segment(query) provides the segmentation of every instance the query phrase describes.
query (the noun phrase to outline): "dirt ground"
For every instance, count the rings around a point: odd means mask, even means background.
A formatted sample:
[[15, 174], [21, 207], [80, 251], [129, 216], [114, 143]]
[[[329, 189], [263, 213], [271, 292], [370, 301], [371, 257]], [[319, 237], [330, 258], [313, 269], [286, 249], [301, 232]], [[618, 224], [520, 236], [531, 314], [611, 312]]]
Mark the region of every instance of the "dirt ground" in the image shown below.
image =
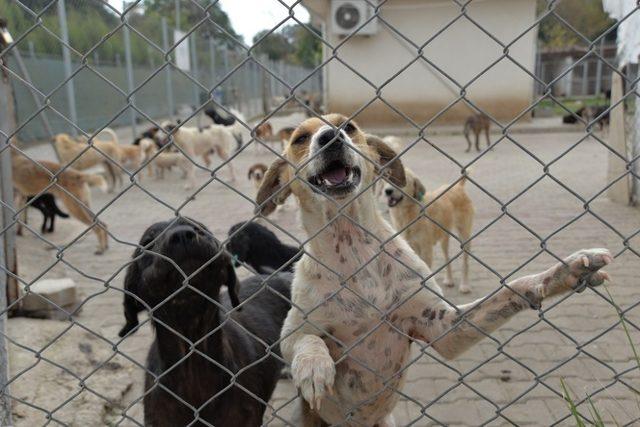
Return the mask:
[[[148, 323], [134, 335], [122, 341], [116, 335], [123, 322], [121, 288], [127, 261], [145, 227], [178, 214], [192, 216], [205, 224], [222, 240], [232, 224], [252, 217], [254, 190], [245, 173], [253, 162], [269, 163], [273, 155], [251, 148], [233, 158], [238, 181], [228, 182], [228, 169], [222, 168], [213, 182], [188, 194], [177, 170], [161, 181], [146, 176], [136, 185], [130, 182], [113, 194], [93, 193], [94, 207], [111, 232], [110, 249], [102, 256], [93, 255], [97, 238], [90, 232], [59, 253], [47, 248], [46, 242], [29, 233], [18, 240], [21, 277], [28, 281], [43, 278], [72, 277], [78, 285], [83, 304], [80, 314], [66, 321], [14, 318], [8, 322], [11, 371], [10, 395], [14, 398], [14, 422], [19, 426], [44, 425], [49, 419], [73, 426], [132, 425], [141, 422], [145, 356], [153, 333]], [[522, 134], [500, 141], [495, 149], [476, 159], [476, 153], [464, 153], [466, 144], [461, 136], [439, 135], [420, 142], [402, 157], [430, 189], [457, 179], [462, 165], [472, 164], [472, 182], [467, 186], [476, 208], [471, 268], [473, 294], [464, 296], [449, 288], [444, 291], [454, 302], [466, 302], [484, 295], [498, 287], [500, 280], [486, 265], [505, 278], [537, 272], [555, 261], [548, 253], [537, 256], [543, 246], [561, 257], [583, 247], [608, 247], [617, 257], [609, 269], [614, 282], [608, 287], [615, 302], [625, 315], [632, 339], [640, 343], [640, 286], [640, 261], [634, 252], [640, 242], [635, 235], [640, 229], [640, 212], [636, 209], [611, 203], [600, 193], [606, 183], [607, 149], [593, 139], [581, 141], [581, 133]], [[589, 290], [545, 307], [544, 313], [529, 312], [521, 315], [454, 362], [445, 363], [430, 349], [421, 351], [416, 347], [401, 400], [394, 412], [398, 425], [510, 425], [574, 424], [562, 396], [561, 379], [565, 381], [578, 401], [595, 392], [593, 400], [608, 424], [614, 420], [621, 425], [638, 422], [640, 411], [636, 390], [640, 389], [640, 373], [618, 315], [604, 291]], [[295, 393], [290, 381], [282, 379], [271, 402], [269, 425], [282, 425], [290, 419]], [[72, 220], [58, 220], [56, 233], [46, 238], [56, 245], [66, 245], [85, 233], [82, 225]], [[303, 237], [294, 206], [274, 215], [272, 220], [296, 236]], [[51, 156], [46, 147], [36, 147], [29, 151], [36, 159]], [[199, 170], [198, 182], [205, 185], [211, 174]], [[39, 227], [39, 213], [31, 211], [31, 223]], [[454, 261], [454, 275], [460, 277], [460, 259]], [[442, 266], [442, 255], [436, 250], [435, 268]], [[579, 410], [589, 416], [586, 403]], [[544, 163], [551, 164], [545, 177]], [[557, 158], [576, 143], [566, 155]]]

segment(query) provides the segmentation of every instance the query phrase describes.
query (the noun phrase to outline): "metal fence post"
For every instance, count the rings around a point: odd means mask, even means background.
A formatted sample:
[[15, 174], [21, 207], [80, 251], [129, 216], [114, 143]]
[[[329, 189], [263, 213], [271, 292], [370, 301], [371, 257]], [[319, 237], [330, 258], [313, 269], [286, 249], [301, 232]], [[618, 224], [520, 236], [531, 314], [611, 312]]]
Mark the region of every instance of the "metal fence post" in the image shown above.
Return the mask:
[[[602, 60], [598, 58], [596, 65], [596, 72], [595, 93], [598, 97], [602, 91]], [[600, 42], [599, 51], [600, 57], [604, 57], [604, 42], [605, 38], [603, 37]]]
[[[129, 104], [133, 104], [135, 99], [133, 93], [135, 85], [134, 80], [132, 60], [131, 49], [130, 34], [128, 25], [128, 18], [126, 14], [123, 15], [124, 23], [123, 31], [125, 50], [125, 63], [127, 76], [127, 80]], [[137, 117], [135, 109], [130, 106], [129, 108], [132, 131], [134, 137], [137, 133], [136, 130], [136, 121]], [[124, 1], [123, 6], [125, 10], [128, 6], [128, 2]]]
[[[6, 392], [8, 381], [8, 360], [5, 336], [8, 300], [12, 300], [18, 296], [18, 290], [17, 283], [14, 277], [10, 276], [9, 272], [17, 274], [16, 239], [16, 228], [13, 222], [14, 211], [10, 208], [14, 203], [11, 156], [11, 149], [3, 149], [9, 144], [9, 140], [3, 138], [0, 148], [5, 150], [0, 152], [0, 198], [2, 202], [0, 209], [0, 225], [4, 231], [0, 234], [0, 330], [2, 334], [0, 338], [0, 425], [7, 426], [12, 426], [10, 402]], [[0, 77], [0, 132], [8, 136], [12, 135], [15, 129], [15, 120], [14, 101], [12, 89], [7, 79]]]
[[[62, 51], [64, 65], [65, 79], [69, 80], [65, 83], [66, 88], [70, 119], [74, 124], [78, 125], [74, 84], [73, 79], [69, 79], [72, 73], [72, 68], [69, 44], [69, 40], [65, 0], [58, 0], [57, 5], [58, 17], [61, 30], [61, 37], [63, 42]], [[73, 136], [77, 135], [77, 130], [73, 126], [70, 131]]]
[[209, 54], [210, 60], [211, 87], [215, 87], [216, 83], [217, 83], [216, 68], [215, 45], [213, 36], [210, 36], [208, 39]]
[[[189, 38], [189, 42], [191, 55], [192, 77], [197, 81], [199, 81], [198, 63], [197, 56], [197, 40], [194, 34]], [[193, 89], [194, 107], [196, 110], [200, 105], [200, 98], [199, 100], [200, 89], [198, 85], [192, 84]], [[196, 121], [199, 128], [200, 125], [200, 114], [196, 115]]]
[[[166, 74], [166, 93], [167, 97], [168, 117], [169, 119], [173, 118], [174, 114], [174, 102], [172, 80], [171, 66], [167, 65], [165, 69]], [[168, 55], [169, 47], [169, 42], [168, 25], [167, 20], [164, 16], [161, 21], [162, 28], [163, 48], [166, 55]], [[170, 63], [167, 56], [167, 63]]]

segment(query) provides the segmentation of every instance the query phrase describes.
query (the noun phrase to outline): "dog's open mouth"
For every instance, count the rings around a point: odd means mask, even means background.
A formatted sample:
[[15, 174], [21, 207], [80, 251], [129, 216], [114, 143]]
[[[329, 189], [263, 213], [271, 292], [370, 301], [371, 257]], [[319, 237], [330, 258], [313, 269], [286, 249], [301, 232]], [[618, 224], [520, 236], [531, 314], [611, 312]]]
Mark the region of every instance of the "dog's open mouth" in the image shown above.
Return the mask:
[[360, 182], [361, 172], [359, 167], [346, 165], [344, 162], [338, 160], [330, 163], [319, 173], [309, 178], [309, 181], [315, 190], [324, 193], [334, 196], [338, 196], [346, 194], [354, 190]]
[[396, 196], [392, 195], [388, 195], [390, 196], [387, 196], [387, 203], [388, 207], [395, 207], [401, 201], [403, 197], [402, 195]]

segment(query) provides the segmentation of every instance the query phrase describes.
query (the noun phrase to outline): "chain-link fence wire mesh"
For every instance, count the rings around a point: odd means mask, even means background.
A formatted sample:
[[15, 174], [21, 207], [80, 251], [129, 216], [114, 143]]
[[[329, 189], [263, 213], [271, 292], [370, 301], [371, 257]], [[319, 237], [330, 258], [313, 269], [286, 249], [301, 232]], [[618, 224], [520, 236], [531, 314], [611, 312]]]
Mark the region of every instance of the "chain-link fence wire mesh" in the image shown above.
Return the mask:
[[[55, 7], [55, 2], [43, 4], [41, 8], [29, 8], [26, 3], [11, 2], [12, 7], [18, 8], [33, 19], [33, 27], [20, 34], [14, 34], [14, 43], [2, 51], [3, 58], [11, 54], [11, 49], [19, 49], [31, 31], [45, 31], [58, 44], [70, 50], [78, 59], [68, 79], [52, 73], [49, 78], [57, 78], [56, 85], [51, 88], [42, 88], [27, 81], [6, 62], [3, 69], [10, 80], [37, 91], [43, 102], [41, 107], [24, 116], [19, 115], [16, 129], [3, 130], [3, 153], [11, 150], [17, 154], [14, 163], [21, 159], [20, 167], [33, 167], [47, 174], [49, 181], [38, 190], [39, 194], [55, 190], [91, 211], [93, 216], [89, 224], [72, 239], [61, 245], [22, 220], [21, 215], [29, 206], [15, 207], [12, 200], [2, 200], [3, 208], [12, 215], [13, 222], [2, 230], [2, 234], [13, 233], [18, 223], [27, 229], [30, 237], [55, 249], [51, 262], [36, 272], [30, 272], [29, 279], [10, 271], [5, 272], [19, 282], [23, 290], [21, 297], [9, 303], [3, 313], [18, 309], [25, 298], [31, 294], [30, 287], [39, 279], [44, 277], [57, 266], [62, 266], [77, 277], [99, 285], [89, 292], [78, 306], [71, 309], [42, 297], [52, 309], [61, 313], [65, 320], [61, 327], [52, 328], [43, 345], [30, 347], [28, 337], [7, 333], [3, 334], [9, 345], [30, 356], [31, 362], [21, 365], [20, 370], [12, 370], [3, 392], [13, 403], [39, 415], [42, 423], [71, 424], [64, 407], [76, 407], [78, 400], [95, 401], [108, 409], [109, 421], [116, 425], [132, 424], [141, 425], [143, 420], [133, 413], [150, 391], [140, 391], [134, 396], [113, 396], [102, 383], [92, 384], [92, 379], [107, 371], [114, 375], [114, 381], [123, 379], [115, 373], [122, 367], [113, 360], [125, 361], [138, 368], [140, 372], [147, 371], [144, 360], [132, 356], [124, 348], [134, 337], [119, 339], [113, 334], [107, 335], [98, 327], [88, 326], [88, 322], [79, 315], [81, 307], [85, 312], [108, 294], [127, 295], [142, 303], [140, 296], [122, 288], [121, 278], [123, 271], [133, 263], [130, 258], [117, 260], [117, 267], [102, 269], [98, 275], [89, 264], [83, 265], [70, 261], [74, 248], [82, 244], [81, 239], [95, 229], [105, 229], [113, 245], [122, 246], [129, 250], [138, 249], [142, 253], [167, 258], [154, 249], [154, 241], [141, 245], [137, 240], [148, 224], [133, 231], [132, 237], [117, 230], [128, 222], [127, 209], [135, 210], [133, 206], [123, 206], [123, 200], [135, 203], [135, 198], [149, 200], [175, 217], [169, 224], [175, 223], [180, 216], [189, 214], [200, 220], [205, 219], [212, 200], [202, 204], [198, 200], [206, 199], [209, 190], [213, 187], [224, 189], [252, 208], [257, 208], [252, 194], [245, 189], [241, 190], [236, 182], [223, 177], [226, 165], [237, 163], [256, 146], [271, 159], [289, 160], [282, 157], [279, 148], [258, 135], [256, 131], [258, 126], [276, 118], [287, 105], [295, 104], [308, 115], [320, 117], [320, 111], [312, 106], [302, 94], [302, 88], [312, 79], [318, 79], [330, 62], [339, 62], [375, 91], [377, 95], [349, 114], [349, 119], [355, 119], [374, 102], [381, 102], [404, 119], [411, 132], [408, 144], [397, 153], [398, 158], [408, 159], [415, 147], [427, 147], [455, 166], [460, 171], [457, 179], [445, 188], [450, 189], [464, 178], [481, 194], [495, 203], [499, 211], [492, 220], [475, 229], [467, 242], [429, 216], [427, 209], [443, 196], [438, 196], [426, 204], [414, 199], [420, 206], [421, 217], [426, 217], [455, 241], [457, 249], [450, 262], [455, 261], [466, 253], [491, 276], [493, 286], [489, 295], [493, 295], [505, 287], [507, 282], [517, 276], [538, 258], [542, 256], [554, 261], [563, 259], [566, 254], [551, 249], [554, 239], [585, 217], [593, 220], [615, 236], [620, 246], [613, 256], [621, 262], [636, 263], [638, 254], [632, 243], [638, 232], [612, 223], [593, 206], [598, 198], [617, 182], [636, 178], [632, 166], [637, 159], [617, 151], [610, 146], [603, 134], [596, 132], [596, 124], [613, 109], [633, 102], [637, 95], [637, 77], [621, 73], [612, 61], [602, 56], [599, 49], [601, 40], [614, 31], [622, 20], [593, 40], [587, 38], [570, 25], [565, 18], [555, 13], [555, 2], [549, 1], [544, 11], [524, 28], [519, 29], [517, 37], [502, 41], [475, 19], [471, 10], [472, 2], [452, 1], [446, 4], [455, 6], [455, 15], [443, 22], [440, 28], [425, 42], [417, 43], [400, 32], [385, 18], [385, 8], [391, 1], [366, 2], [375, 12], [337, 44], [333, 45], [297, 17], [295, 11], [301, 2], [289, 4], [279, 0], [273, 0], [274, 6], [286, 10], [287, 15], [280, 24], [264, 34], [257, 44], [268, 41], [268, 37], [286, 23], [295, 23], [305, 28], [321, 42], [325, 53], [323, 59], [314, 70], [285, 79], [280, 68], [254, 54], [254, 47], [245, 44], [230, 34], [212, 18], [211, 11], [216, 3], [183, 2], [198, 11], [199, 19], [195, 25], [184, 29], [186, 38], [198, 33], [203, 27], [210, 26], [232, 42], [238, 58], [216, 75], [216, 84], [205, 71], [197, 72], [197, 77], [178, 68], [173, 61], [174, 43], [167, 50], [159, 43], [146, 36], [126, 19], [140, 2], [129, 3], [123, 12], [104, 2], [109, 12], [119, 17], [119, 23], [108, 31], [94, 47], [85, 52], [78, 52], [44, 24], [42, 18], [46, 11]], [[570, 294], [553, 302], [538, 310], [539, 319], [511, 333], [504, 341], [482, 331], [467, 317], [460, 319], [465, 325], [487, 336], [485, 340], [493, 344], [492, 351], [480, 358], [458, 365], [444, 359], [432, 351], [433, 344], [452, 331], [447, 330], [433, 342], [413, 344], [417, 349], [398, 371], [404, 373], [419, 365], [426, 369], [426, 377], [409, 392], [401, 387], [389, 386], [391, 393], [401, 399], [397, 411], [403, 410], [407, 415], [402, 418], [402, 424], [449, 424], [453, 413], [465, 411], [447, 399], [462, 391], [465, 401], [490, 407], [488, 411], [473, 410], [469, 424], [477, 424], [537, 422], [536, 413], [547, 410], [551, 404], [548, 400], [539, 405], [535, 398], [542, 391], [565, 406], [562, 388], [550, 379], [565, 366], [576, 360], [587, 361], [584, 368], [596, 366], [607, 371], [606, 379], [594, 379], [596, 386], [577, 392], [574, 397], [579, 416], [590, 422], [596, 422], [598, 416], [590, 410], [590, 402], [604, 396], [622, 405], [619, 413], [611, 414], [611, 419], [620, 419], [620, 424], [631, 425], [640, 420], [640, 410], [625, 408], [619, 401], [638, 398], [638, 364], [630, 357], [622, 363], [614, 357], [607, 359], [602, 353], [594, 351], [589, 345], [624, 326], [630, 337], [630, 342], [622, 340], [632, 348], [633, 336], [637, 337], [638, 327], [630, 314], [640, 303], [637, 294], [630, 293], [628, 302], [615, 301], [604, 291], [595, 288], [590, 293], [616, 315], [614, 320], [608, 319], [598, 324], [587, 338], [573, 336], [574, 331], [566, 331], [551, 318], [553, 311], [571, 304], [579, 304], [577, 295]], [[160, 127], [159, 116], [154, 109], [139, 101], [143, 92], [169, 68], [176, 78], [182, 79], [197, 93], [205, 92], [209, 95], [184, 117], [185, 124], [196, 117], [211, 103], [230, 115], [233, 103], [244, 96], [236, 93], [222, 99], [216, 97], [216, 90], [237, 79], [252, 85], [257, 92], [247, 92], [245, 102], [263, 92], [261, 85], [246, 74], [238, 78], [239, 74], [249, 69], [268, 77], [272, 88], [284, 89], [284, 99], [279, 99], [256, 124], [241, 120], [241, 125], [250, 136], [237, 151], [221, 164], [212, 168], [204, 165], [189, 151], [176, 142], [175, 135], [183, 124], [172, 130], [161, 130], [170, 142], [135, 170], [128, 169], [92, 142], [97, 133], [106, 127], [116, 125], [130, 109], [147, 124]], [[390, 31], [414, 49], [412, 62], [424, 63], [442, 79], [455, 88], [456, 96], [449, 104], [443, 105], [433, 117], [421, 123], [410, 117], [382, 95], [382, 90], [406, 69], [411, 63], [396, 71], [383, 85], [377, 85], [366, 78], [361, 71], [340, 56], [341, 46], [358, 36], [358, 31], [375, 19], [382, 31]], [[417, 218], [389, 238], [381, 240], [353, 218], [349, 208], [355, 200], [372, 191], [375, 185], [392, 184], [385, 176], [386, 170], [384, 166], [373, 182], [369, 182], [345, 200], [332, 200], [337, 208], [337, 214], [313, 234], [304, 237], [272, 219], [262, 219], [281, 234], [298, 245], [304, 255], [340, 278], [340, 290], [326, 298], [331, 298], [344, 291], [366, 301], [356, 290], [349, 287], [349, 280], [384, 256], [394, 257], [394, 253], [388, 251], [387, 245], [418, 220]], [[494, 128], [499, 130], [499, 137], [491, 142], [490, 148], [497, 149], [505, 145], [513, 146], [538, 165], [542, 173], [509, 198], [497, 196], [469, 171], [472, 166], [476, 166], [490, 153], [489, 149], [462, 161], [439, 145], [429, 133], [430, 127], [453, 106], [462, 101], [473, 111], [486, 114]], [[109, 197], [99, 209], [87, 205], [88, 200], [80, 198], [62, 185], [63, 174], [71, 169], [73, 161], [79, 158], [82, 153], [57, 170], [47, 170], [39, 163], [42, 159], [30, 153], [25, 144], [18, 145], [16, 136], [44, 113], [56, 119], [63, 126], [87, 137], [89, 142], [84, 151], [93, 150], [102, 155], [113, 168], [126, 177], [125, 184]], [[169, 304], [181, 290], [189, 289], [227, 313], [227, 309], [214, 298], [201, 292], [189, 280], [224, 255], [220, 252], [191, 274], [184, 273], [175, 262], [170, 261], [183, 277], [182, 285], [154, 307], [146, 306], [149, 316], [137, 329], [153, 321], [159, 327], [170, 329], [183, 342], [187, 354], [170, 368], [177, 369], [193, 353], [210, 361], [211, 369], [228, 375], [229, 383], [204, 398], [195, 406], [166, 386], [162, 380], [163, 375], [153, 378], [153, 388], [162, 389], [194, 414], [190, 424], [211, 425], [200, 413], [208, 404], [215, 401], [231, 388], [238, 388], [257, 400], [262, 400], [238, 382], [238, 373], [213, 358], [199, 346], [205, 339], [219, 331], [225, 323], [233, 323], [247, 334], [261, 340], [232, 317], [225, 315], [221, 324], [214, 327], [199, 340], [193, 341], [176, 331], [153, 314]], [[521, 66], [510, 54], [510, 48], [545, 19], [556, 19], [576, 34], [587, 47], [583, 55], [550, 81], [540, 80], [534, 71]], [[501, 47], [503, 53], [469, 82], [461, 82], [451, 77], [450, 73], [433, 62], [424, 52], [430, 43], [461, 20], [470, 23]], [[619, 73], [625, 82], [623, 99], [588, 121], [571, 111], [553, 92], [553, 86], [586, 59], [599, 61], [608, 73]], [[544, 88], [527, 108], [513, 113], [511, 120], [503, 121], [486, 112], [467, 95], [468, 88], [500, 61], [507, 61], [529, 76], [532, 84]], [[554, 103], [584, 126], [584, 133], [549, 161], [539, 157], [531, 146], [520, 142], [514, 130], [518, 122], [527, 117], [542, 101]], [[375, 241], [379, 247], [378, 252], [348, 277], [341, 276], [322, 260], [307, 250], [312, 240], [337, 221], [347, 221], [352, 227]], [[590, 190], [591, 197], [586, 197], [553, 173], [552, 168], [587, 140], [602, 147], [627, 165], [627, 171], [611, 181]], [[122, 31], [127, 26], [132, 36], [141, 39], [162, 58], [145, 71], [145, 76], [136, 76], [134, 91], [123, 89], [126, 85], [92, 62], [95, 49]], [[566, 192], [565, 197], [577, 200], [581, 207], [580, 212], [569, 220], [542, 234], [512, 212], [512, 206], [522, 197], [535, 190], [536, 185], [543, 180], [549, 180]], [[125, 100], [115, 108], [107, 120], [89, 113], [85, 122], [74, 122], [68, 116], [67, 112], [53, 101], [71, 80], [80, 79], [82, 74], [90, 74], [91, 78], [110, 88]], [[498, 268], [470, 249], [469, 244], [478, 240], [490, 228], [502, 219], [509, 219], [531, 236], [538, 244], [537, 250], [523, 259], [503, 257], [507, 264]], [[158, 156], [173, 149], [187, 159], [192, 167], [208, 176], [194, 188], [186, 191], [178, 199], [162, 193], [162, 186], [153, 188], [143, 183], [142, 177], [146, 172], [145, 167], [151, 165]], [[572, 343], [575, 351], [557, 358], [549, 356], [550, 362], [544, 368], [530, 369], [527, 358], [515, 357], [505, 348], [538, 327], [542, 327]], [[76, 383], [62, 394], [54, 404], [44, 403], [43, 397], [38, 395], [26, 396], [11, 391], [31, 371], [39, 369], [43, 365], [54, 367], [63, 373], [65, 380]], [[78, 372], [63, 359], [46, 355], [48, 349], [60, 345], [78, 345], [64, 339], [79, 330], [108, 348], [106, 356], [93, 360], [89, 371]], [[500, 398], [470, 379], [495, 359], [525, 372], [529, 379], [523, 388], [509, 388], [505, 378], [500, 386], [508, 389], [508, 398]], [[290, 411], [298, 397], [295, 392], [280, 394], [279, 399], [263, 402], [268, 408], [264, 423], [278, 425], [297, 425]], [[381, 320], [375, 321], [353, 342], [343, 349], [343, 357], [350, 356], [349, 352], [381, 327], [395, 328], [388, 320], [390, 312], [368, 301], [366, 309], [376, 313]], [[446, 263], [433, 266], [433, 272], [427, 276], [416, 271], [412, 272], [419, 276], [425, 290], [436, 292], [428, 286], [428, 281], [446, 268]], [[92, 89], [86, 89], [92, 110], [99, 111], [104, 104]], [[291, 165], [296, 171], [290, 182], [298, 181], [305, 185], [304, 165]], [[572, 423], [572, 413], [568, 409], [552, 420], [556, 424]], [[367, 401], [352, 408], [341, 424], [359, 424], [353, 416]], [[118, 221], [102, 222], [110, 210], [124, 209]], [[282, 358], [276, 354], [279, 341], [264, 347], [266, 357]], [[432, 385], [428, 372], [446, 371], [453, 376], [445, 378], [435, 374], [437, 385]], [[524, 403], [524, 422], [517, 413], [511, 414], [510, 409]], [[375, 162], [365, 152], [354, 149], [365, 162]], [[378, 375], [372, 368], [361, 362], [359, 369]], [[258, 220], [260, 215], [251, 216], [248, 209], [243, 215], [244, 219]], [[110, 264], [101, 260], [110, 256], [108, 251], [103, 257], [95, 260], [96, 264]], [[434, 388], [427, 398], [420, 388]], [[396, 188], [406, 197], [413, 199], [413, 195], [400, 188]], [[269, 275], [274, 277], [288, 266], [283, 266]], [[91, 349], [79, 346], [80, 351], [91, 355]], [[216, 235], [224, 245], [229, 241], [221, 235]], [[241, 303], [237, 310], [249, 304], [248, 300]], [[438, 295], [454, 306], [454, 302], [445, 297]], [[134, 382], [143, 383], [141, 374]], [[587, 245], [591, 245], [588, 239], [581, 239]], [[417, 386], [424, 394], [414, 392]], [[228, 198], [218, 202], [224, 206]], [[636, 8], [629, 14], [640, 13]], [[154, 93], [163, 90], [151, 88]], [[250, 365], [260, 364], [261, 359]], [[120, 309], [112, 306], [113, 312]], [[317, 301], [320, 306], [325, 301]], [[399, 329], [396, 334], [404, 334]], [[428, 366], [422, 365], [426, 359]]]

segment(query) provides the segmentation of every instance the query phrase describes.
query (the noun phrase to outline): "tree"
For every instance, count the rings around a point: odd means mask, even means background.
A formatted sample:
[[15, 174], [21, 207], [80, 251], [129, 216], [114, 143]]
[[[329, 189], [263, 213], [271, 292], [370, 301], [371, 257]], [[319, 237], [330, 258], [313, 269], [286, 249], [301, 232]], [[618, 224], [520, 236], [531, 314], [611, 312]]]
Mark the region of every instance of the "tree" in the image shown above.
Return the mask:
[[[551, 2], [547, 0], [538, 0], [537, 8], [539, 16], [547, 12], [550, 6], [554, 12], [565, 20], [579, 32], [591, 40], [595, 39], [610, 27], [615, 21], [609, 18], [602, 8], [602, 0], [561, 0], [557, 2]], [[582, 38], [556, 17], [550, 15], [544, 18], [540, 25], [539, 38], [543, 45], [551, 47], [562, 47], [585, 43]]]
[[322, 45], [320, 39], [318, 30], [308, 25], [304, 26], [298, 24], [286, 26], [277, 32], [269, 33], [270, 30], [264, 30], [255, 35], [252, 43], [257, 44], [254, 51], [259, 54], [265, 54], [272, 60], [282, 60], [290, 63], [307, 67], [314, 67], [320, 63], [322, 55]]

